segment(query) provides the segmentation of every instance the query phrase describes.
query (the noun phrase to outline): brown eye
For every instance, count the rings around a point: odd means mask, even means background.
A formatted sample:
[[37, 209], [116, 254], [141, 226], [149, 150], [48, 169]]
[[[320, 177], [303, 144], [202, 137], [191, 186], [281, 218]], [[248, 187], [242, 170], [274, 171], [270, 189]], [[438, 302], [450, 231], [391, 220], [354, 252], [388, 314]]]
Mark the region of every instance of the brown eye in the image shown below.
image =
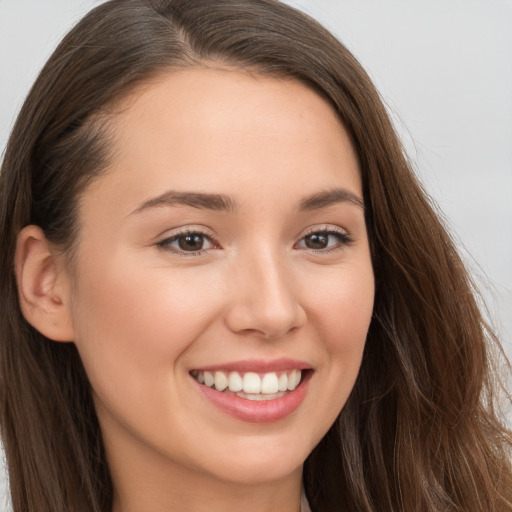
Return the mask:
[[312, 232], [302, 238], [297, 245], [297, 247], [309, 249], [313, 251], [321, 251], [326, 252], [337, 249], [341, 249], [352, 242], [352, 238], [347, 234], [343, 232], [334, 230], [324, 230], [320, 231]]
[[329, 241], [329, 234], [323, 233], [313, 233], [306, 236], [304, 239], [306, 247], [311, 249], [318, 250], [328, 247]]
[[157, 246], [165, 250], [177, 253], [187, 253], [192, 254], [197, 253], [201, 253], [206, 250], [211, 249], [214, 245], [210, 237], [204, 233], [198, 232], [186, 232], [182, 233], [179, 233], [158, 243]]
[[185, 251], [199, 251], [203, 249], [204, 243], [204, 236], [197, 233], [182, 235], [177, 239], [179, 248]]

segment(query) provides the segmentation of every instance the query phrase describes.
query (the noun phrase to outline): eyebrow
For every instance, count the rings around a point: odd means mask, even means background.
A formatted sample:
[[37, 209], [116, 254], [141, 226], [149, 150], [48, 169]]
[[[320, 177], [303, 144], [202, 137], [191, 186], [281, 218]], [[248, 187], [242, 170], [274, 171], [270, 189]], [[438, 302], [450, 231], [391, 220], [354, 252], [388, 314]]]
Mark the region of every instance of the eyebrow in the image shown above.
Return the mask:
[[233, 211], [237, 208], [235, 202], [228, 196], [221, 194], [202, 193], [192, 192], [186, 192], [168, 191], [158, 196], [150, 199], [144, 202], [130, 214], [136, 214], [148, 209], [163, 206], [188, 206], [199, 209], [203, 209], [217, 211]]
[[[237, 208], [237, 202], [230, 197], [223, 194], [219, 194], [192, 192], [167, 191], [160, 195], [144, 202], [135, 209], [130, 215], [136, 214], [151, 208], [166, 206], [187, 206], [200, 209], [224, 212], [234, 212]], [[326, 208], [332, 205], [340, 203], [351, 203], [364, 209], [364, 203], [362, 199], [348, 190], [341, 188], [334, 188], [305, 197], [299, 201], [298, 211], [311, 211]]]
[[326, 208], [337, 203], [351, 203], [364, 209], [364, 200], [348, 190], [341, 188], [333, 188], [307, 197], [301, 200], [299, 204], [299, 211], [309, 211]]

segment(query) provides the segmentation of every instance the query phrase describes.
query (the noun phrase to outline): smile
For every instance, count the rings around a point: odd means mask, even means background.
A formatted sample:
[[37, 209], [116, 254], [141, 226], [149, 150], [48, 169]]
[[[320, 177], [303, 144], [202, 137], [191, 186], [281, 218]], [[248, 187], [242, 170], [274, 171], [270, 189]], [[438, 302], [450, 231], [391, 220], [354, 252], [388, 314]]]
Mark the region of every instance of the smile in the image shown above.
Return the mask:
[[255, 372], [219, 371], [212, 372], [195, 370], [190, 373], [196, 381], [220, 392], [230, 392], [241, 398], [252, 400], [272, 400], [284, 396], [288, 391], [292, 391], [299, 385], [302, 375], [301, 370], [297, 369], [279, 372], [271, 372], [260, 374]]
[[291, 359], [281, 359], [273, 361], [239, 361], [217, 366], [206, 367], [191, 370], [189, 373], [202, 397], [217, 410], [244, 422], [259, 423], [267, 423], [286, 419], [298, 408], [306, 396], [309, 382], [314, 372], [309, 364]]

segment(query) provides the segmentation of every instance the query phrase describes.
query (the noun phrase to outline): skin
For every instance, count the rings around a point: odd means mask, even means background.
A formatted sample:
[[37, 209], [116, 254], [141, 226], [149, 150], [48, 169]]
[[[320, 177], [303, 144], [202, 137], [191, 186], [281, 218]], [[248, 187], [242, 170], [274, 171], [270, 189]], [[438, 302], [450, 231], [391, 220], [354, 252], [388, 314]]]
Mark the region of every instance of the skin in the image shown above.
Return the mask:
[[[115, 487], [115, 512], [166, 511], [298, 511], [303, 462], [332, 424], [345, 403], [357, 377], [373, 306], [374, 280], [362, 205], [342, 199], [326, 206], [302, 211], [298, 208], [303, 198], [339, 188], [361, 199], [363, 194], [356, 156], [344, 128], [330, 106], [309, 88], [295, 81], [266, 78], [226, 69], [190, 69], [167, 73], [138, 89], [123, 101], [112, 127], [115, 143], [112, 166], [84, 192], [80, 207], [80, 230], [76, 264], [72, 273], [63, 266], [50, 288], [68, 334], [54, 334], [52, 339], [72, 339], [78, 348], [90, 379]], [[278, 421], [263, 424], [244, 421], [225, 414], [204, 397], [189, 372], [197, 368], [248, 359], [273, 360], [283, 356], [307, 362], [313, 370], [305, 398], [294, 412]], [[226, 210], [150, 202], [168, 191], [225, 194], [236, 207]], [[21, 237], [20, 261], [28, 261], [45, 242], [32, 226]], [[191, 254], [179, 248], [175, 235], [185, 230], [204, 233], [202, 251]], [[328, 230], [342, 233], [328, 236], [326, 248], [310, 248], [306, 234]], [[47, 290], [40, 282], [39, 295]]]

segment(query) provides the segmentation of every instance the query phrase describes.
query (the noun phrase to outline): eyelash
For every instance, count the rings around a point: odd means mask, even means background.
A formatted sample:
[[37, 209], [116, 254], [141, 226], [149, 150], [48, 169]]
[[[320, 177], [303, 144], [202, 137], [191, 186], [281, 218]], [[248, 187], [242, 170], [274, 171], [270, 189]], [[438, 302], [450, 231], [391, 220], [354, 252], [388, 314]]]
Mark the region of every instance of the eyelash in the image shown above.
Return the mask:
[[[212, 236], [200, 230], [187, 229], [179, 232], [157, 243], [156, 246], [165, 251], [174, 253], [183, 257], [188, 257], [201, 256], [213, 248], [219, 248]], [[303, 235], [298, 243], [302, 242], [309, 236], [314, 235], [333, 236], [337, 239], [337, 243], [333, 247], [321, 249], [304, 248], [316, 254], [324, 254], [336, 251], [342, 250], [353, 242], [353, 238], [344, 231], [330, 228], [331, 229], [313, 229]], [[173, 248], [169, 245], [178, 241], [182, 238], [188, 236], [195, 236], [199, 236], [209, 241], [213, 247], [205, 249], [201, 249], [196, 251], [187, 251], [180, 249]], [[294, 247], [298, 245], [296, 243]]]
[[324, 254], [342, 250], [353, 243], [353, 238], [345, 231], [340, 229], [326, 228], [323, 229], [312, 229], [304, 234], [304, 235], [299, 242], [301, 242], [306, 239], [306, 237], [313, 235], [333, 236], [337, 239], [337, 243], [333, 247], [322, 249], [308, 249], [314, 253], [319, 253]]
[[205, 249], [201, 249], [197, 251], [187, 251], [174, 248], [171, 247], [170, 244], [177, 241], [181, 238], [188, 236], [192, 236], [196, 235], [208, 240], [214, 247], [218, 246], [210, 235], [200, 230], [190, 229], [186, 229], [175, 234], [161, 241], [156, 244], [159, 248], [165, 251], [174, 253], [180, 256], [185, 257], [189, 257], [200, 256], [207, 252], [211, 248]]

